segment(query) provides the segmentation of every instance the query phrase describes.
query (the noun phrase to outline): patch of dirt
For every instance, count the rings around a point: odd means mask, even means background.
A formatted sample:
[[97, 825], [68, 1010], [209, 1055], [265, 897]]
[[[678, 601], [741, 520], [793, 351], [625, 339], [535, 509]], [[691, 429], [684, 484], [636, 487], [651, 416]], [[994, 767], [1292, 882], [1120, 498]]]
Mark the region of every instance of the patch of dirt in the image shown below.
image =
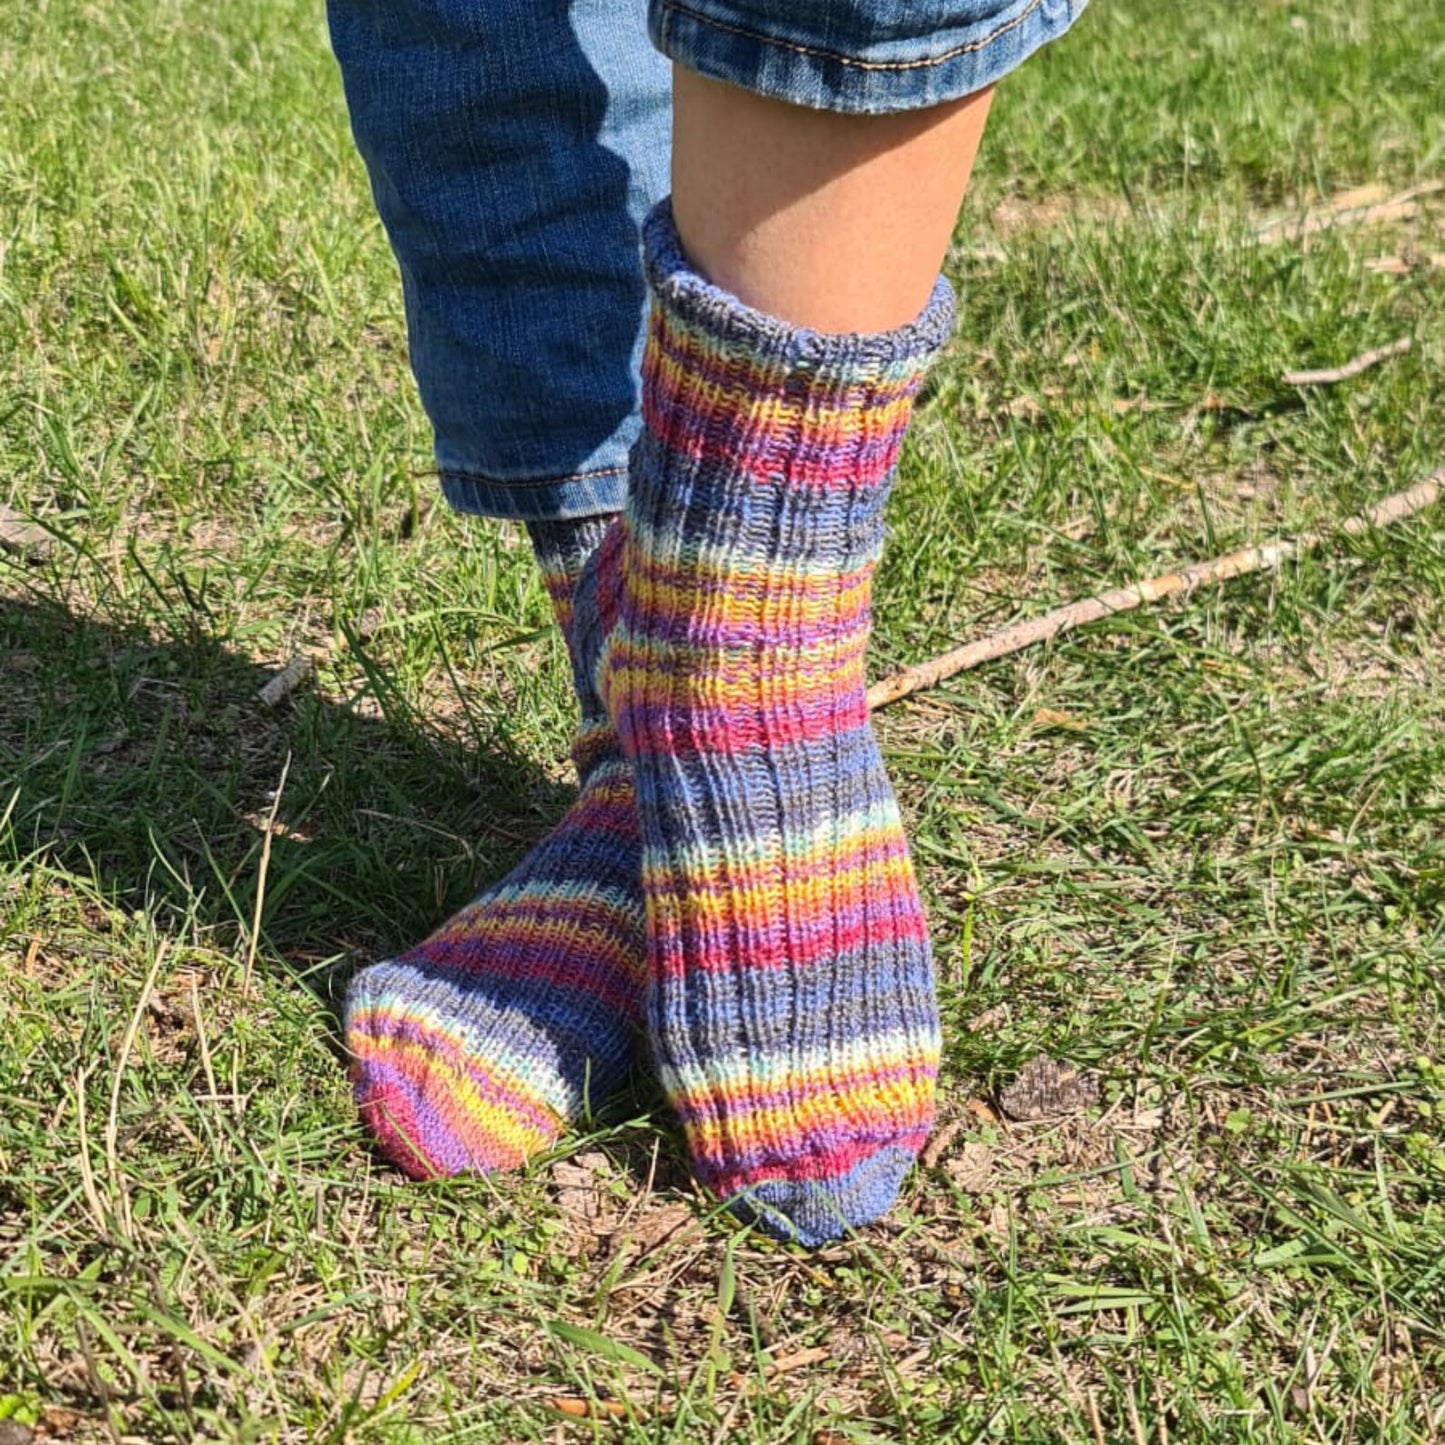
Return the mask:
[[1132, 211], [1124, 197], [1104, 195], [1082, 195], [1065, 193], [1038, 199], [1027, 199], [1016, 196], [1006, 197], [995, 205], [989, 216], [989, 222], [993, 230], [1002, 237], [1049, 231], [1065, 226], [1111, 226], [1126, 220]]

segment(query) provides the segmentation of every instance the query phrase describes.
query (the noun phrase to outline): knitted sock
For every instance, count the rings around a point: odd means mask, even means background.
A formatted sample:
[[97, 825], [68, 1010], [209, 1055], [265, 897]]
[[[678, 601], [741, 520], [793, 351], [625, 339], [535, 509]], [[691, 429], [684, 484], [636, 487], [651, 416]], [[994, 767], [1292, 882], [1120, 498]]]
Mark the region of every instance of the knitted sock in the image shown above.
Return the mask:
[[[515, 1166], [555, 1141], [566, 1123], [608, 1098], [625, 1082], [641, 1026], [645, 950], [639, 838], [630, 771], [596, 693], [577, 676], [583, 718], [572, 751], [582, 785], [579, 798], [555, 829], [512, 871], [418, 946], [358, 973], [348, 992], [345, 1025], [358, 1110], [384, 1156], [413, 1178]], [[572, 598], [578, 572], [612, 519], [600, 517], [528, 526], [573, 663]]]
[[583, 645], [633, 768], [642, 833], [649, 976], [647, 1022], [660, 1080], [681, 1118], [698, 1178], [773, 1233], [813, 1246], [875, 1218], [889, 1207], [931, 1124], [940, 1038], [931, 960], [906, 838], [867, 715], [864, 672], [872, 574], [882, 541], [882, 508], [915, 393], [952, 320], [951, 295], [942, 281], [917, 322], [885, 336], [817, 335], [752, 311], [690, 270], [665, 203], [644, 228], [653, 307], [643, 373], [644, 434], [633, 452], [630, 504], [577, 590]]

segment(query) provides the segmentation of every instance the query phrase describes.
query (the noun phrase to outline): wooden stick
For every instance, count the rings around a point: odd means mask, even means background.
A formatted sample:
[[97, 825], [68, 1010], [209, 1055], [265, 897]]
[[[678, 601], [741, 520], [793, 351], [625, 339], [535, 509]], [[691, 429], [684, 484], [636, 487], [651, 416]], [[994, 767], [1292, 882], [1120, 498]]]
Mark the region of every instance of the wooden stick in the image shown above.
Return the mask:
[[1365, 269], [1373, 273], [1395, 275], [1405, 275], [1416, 269], [1437, 270], [1445, 269], [1445, 252], [1415, 255], [1407, 254], [1378, 256], [1365, 262]]
[[1303, 216], [1293, 220], [1277, 219], [1259, 227], [1255, 238], [1261, 243], [1304, 239], [1319, 232], [1342, 225], [1365, 225], [1412, 218], [1418, 210], [1416, 200], [1445, 190], [1445, 181], [1437, 180], [1423, 183], [1401, 192], [1379, 204], [1338, 209], [1327, 207], [1306, 212]]
[[1386, 345], [1366, 351], [1337, 368], [1285, 372], [1281, 379], [1284, 384], [1294, 386], [1322, 385], [1340, 382], [1357, 376], [1384, 360], [1406, 353], [1412, 348], [1414, 338], [1406, 336]]
[[[1340, 192], [1291, 215], [1277, 216], [1256, 226], [1253, 235], [1258, 245], [1300, 240], [1336, 227], [1371, 225], [1410, 220], [1419, 215], [1421, 199], [1445, 191], [1445, 180], [1430, 180], [1391, 195], [1384, 184], [1372, 184]], [[950, 262], [1000, 263], [1010, 258], [1007, 246], [995, 240], [964, 247], [951, 247], [947, 255]], [[1046, 222], [1017, 228], [1021, 234], [1048, 234], [1059, 222]], [[1382, 257], [1385, 265], [1372, 268], [1404, 272], [1409, 269], [1399, 257]], [[1440, 258], [1426, 258], [1426, 264], [1439, 263]], [[1075, 219], [1065, 215], [1065, 223]]]
[[291, 756], [289, 750], [283, 764], [264, 831], [251, 929], [243, 972], [241, 996], [249, 999], [253, 969], [259, 943], [259, 934], [264, 908], [266, 885], [273, 837], [277, 831], [276, 819], [289, 772]]
[[[890, 675], [867, 689], [868, 707], [874, 711], [950, 677], [1087, 624], [1207, 585], [1222, 583], [1233, 578], [1279, 567], [1282, 563], [1317, 549], [1325, 534], [1305, 533], [1296, 538], [1243, 549], [1135, 584], [1072, 602], [1032, 619], [1014, 623], [990, 635]], [[1445, 467], [1409, 488], [1344, 521], [1337, 530], [1350, 537], [1385, 527], [1424, 510], [1445, 495]]]
[[310, 657], [302, 652], [294, 655], [282, 670], [268, 681], [257, 693], [258, 701], [270, 708], [276, 707], [310, 679], [314, 671], [314, 665]]
[[119, 1165], [118, 1148], [120, 1095], [129, 1058], [163, 964], [169, 949], [169, 939], [164, 939], [159, 944], [121, 1042], [118, 1058], [113, 1072], [104, 1142], [113, 1217], [120, 1232], [127, 1240], [134, 1240], [134, 1225], [129, 1198]]
[[621, 1419], [626, 1417], [626, 1408], [617, 1401], [574, 1397], [553, 1397], [548, 1402], [551, 1408], [563, 1416], [578, 1420]]

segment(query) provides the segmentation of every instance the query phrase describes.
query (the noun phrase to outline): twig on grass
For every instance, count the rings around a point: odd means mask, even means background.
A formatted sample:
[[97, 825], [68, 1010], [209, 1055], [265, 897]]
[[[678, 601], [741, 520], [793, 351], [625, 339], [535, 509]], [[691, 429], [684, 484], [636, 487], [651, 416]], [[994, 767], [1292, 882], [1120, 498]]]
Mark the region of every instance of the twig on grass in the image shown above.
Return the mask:
[[954, 1119], [942, 1126], [927, 1142], [918, 1160], [924, 1169], [931, 1169], [936, 1165], [949, 1147], [965, 1129], [966, 1121], [962, 1119]]
[[1284, 373], [1281, 378], [1284, 384], [1292, 386], [1327, 385], [1351, 379], [1383, 361], [1410, 351], [1413, 345], [1413, 337], [1405, 336], [1393, 342], [1361, 353], [1339, 367], [1326, 369], [1293, 371]]
[[124, 1033], [112, 1077], [107, 1120], [104, 1133], [105, 1158], [111, 1195], [113, 1216], [122, 1236], [128, 1240], [133, 1240], [133, 1226], [128, 1195], [119, 1165], [118, 1149], [120, 1093], [130, 1054], [169, 948], [169, 939], [162, 939], [156, 947], [155, 955]]
[[1274, 219], [1256, 230], [1256, 240], [1262, 244], [1274, 242], [1300, 240], [1326, 230], [1345, 225], [1366, 225], [1412, 219], [1418, 212], [1418, 199], [1445, 190], [1445, 179], [1422, 183], [1399, 193], [1378, 204], [1341, 207], [1327, 203], [1323, 208], [1312, 210], [1295, 219]]
[[281, 771], [264, 831], [255, 902], [242, 981], [242, 997], [250, 998], [252, 973], [259, 942], [259, 934], [264, 904], [272, 841], [276, 831], [276, 820], [292, 757], [288, 751]]
[[[1036, 618], [1014, 623], [992, 634], [895, 673], [873, 684], [867, 691], [868, 707], [875, 711], [903, 697], [919, 692], [959, 673], [1048, 640], [1063, 632], [1198, 588], [1277, 567], [1318, 548], [1327, 534], [1305, 533], [1296, 538], [1243, 549], [1131, 585], [1066, 604]], [[1420, 482], [1345, 520], [1337, 530], [1348, 537], [1383, 528], [1420, 512], [1445, 495], [1445, 467]]]
[[1148, 1441], [1131, 1388], [1125, 1391], [1124, 1398], [1125, 1413], [1129, 1425], [1133, 1445], [1148, 1445]]
[[205, 1030], [198, 989], [197, 976], [192, 972], [189, 981], [190, 1000], [202, 1066], [208, 1089], [208, 1098], [213, 1101], [219, 1098], [213, 1063]]
[[257, 692], [258, 701], [273, 709], [309, 680], [314, 671], [314, 664], [309, 656], [298, 652], [283, 669]]
[[836, 1353], [836, 1347], [818, 1346], [798, 1350], [766, 1361], [764, 1369], [770, 1381], [783, 1375], [830, 1358]]
[[552, 1397], [547, 1402], [551, 1409], [570, 1419], [581, 1420], [622, 1419], [627, 1418], [627, 1409], [617, 1401], [576, 1397]]
[[1371, 273], [1393, 275], [1407, 275], [1416, 270], [1445, 270], [1445, 253], [1407, 254], [1377, 256], [1365, 262], [1365, 269]]
[[79, 1142], [78, 1161], [82, 1191], [101, 1239], [108, 1239], [110, 1232], [109, 1221], [100, 1199], [89, 1151], [89, 1134], [86, 1110], [86, 1086], [94, 1065], [86, 1065], [76, 1075], [76, 1124]]

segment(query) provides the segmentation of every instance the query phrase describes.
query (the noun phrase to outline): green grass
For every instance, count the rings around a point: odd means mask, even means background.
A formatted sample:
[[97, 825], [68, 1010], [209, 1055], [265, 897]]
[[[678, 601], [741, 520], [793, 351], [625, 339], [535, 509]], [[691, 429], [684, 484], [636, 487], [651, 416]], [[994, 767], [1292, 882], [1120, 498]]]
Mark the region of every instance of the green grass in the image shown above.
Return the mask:
[[[812, 1257], [747, 1234], [692, 1194], [665, 1114], [647, 1091], [524, 1176], [409, 1186], [370, 1155], [351, 1114], [332, 1010], [349, 967], [417, 936], [541, 834], [567, 802], [567, 671], [527, 549], [504, 527], [457, 521], [433, 504], [427, 434], [407, 375], [396, 275], [372, 212], [316, 8], [265, 0], [215, 7], [55, 0], [6, 17], [0, 66], [0, 501], [53, 529], [47, 560], [0, 556], [0, 1411], [54, 1439], [320, 1440], [1436, 1442], [1445, 1430], [1445, 511], [990, 665], [888, 711], [879, 724], [916, 846], [946, 995], [945, 1144], [885, 1224]], [[961, 328], [921, 410], [893, 506], [873, 665], [878, 673], [1069, 597], [1342, 517], [1445, 463], [1442, 198], [1395, 224], [1256, 245], [1259, 224], [1367, 183], [1395, 192], [1445, 175], [1445, 12], [1399, 0], [1102, 4], [1003, 87], [954, 253]], [[996, 1092], [1041, 1051], [1098, 1074], [1099, 1106], [1033, 1124], [999, 1118]], [[1410, 334], [1415, 349], [1349, 383], [1300, 392], [1278, 378]], [[318, 658], [318, 682], [272, 713], [255, 690], [299, 648]], [[555, 1402], [610, 1401], [577, 1421]]]

